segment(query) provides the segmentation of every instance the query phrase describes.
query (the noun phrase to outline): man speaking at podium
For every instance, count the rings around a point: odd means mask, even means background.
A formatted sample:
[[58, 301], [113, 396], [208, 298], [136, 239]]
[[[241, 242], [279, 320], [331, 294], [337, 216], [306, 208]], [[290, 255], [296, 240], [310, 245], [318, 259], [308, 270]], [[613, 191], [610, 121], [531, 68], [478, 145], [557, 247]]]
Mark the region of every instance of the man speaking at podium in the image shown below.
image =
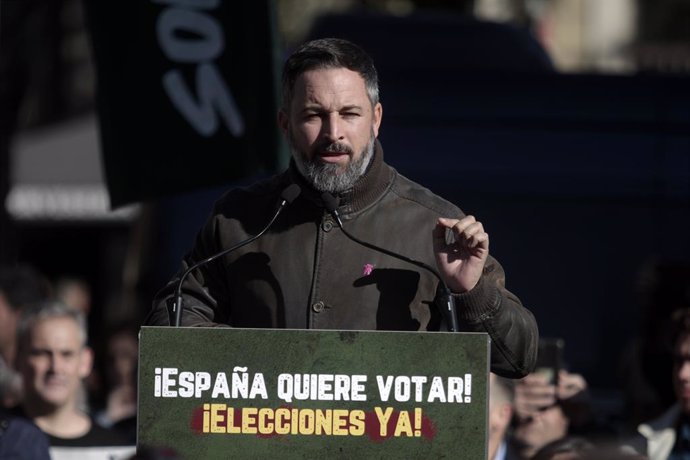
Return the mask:
[[176, 278], [158, 294], [146, 323], [153, 325], [173, 325], [175, 313], [182, 326], [217, 326], [260, 328], [430, 331], [447, 330], [488, 333], [491, 338], [491, 369], [499, 375], [516, 378], [529, 374], [535, 363], [538, 333], [533, 315], [504, 286], [504, 271], [489, 254], [489, 237], [480, 222], [438, 196], [401, 175], [384, 162], [382, 146], [377, 139], [383, 113], [378, 94], [378, 78], [372, 59], [354, 43], [338, 39], [321, 39], [305, 43], [288, 58], [283, 69], [283, 104], [277, 120], [292, 150], [292, 161], [287, 171], [246, 188], [231, 190], [219, 199]]

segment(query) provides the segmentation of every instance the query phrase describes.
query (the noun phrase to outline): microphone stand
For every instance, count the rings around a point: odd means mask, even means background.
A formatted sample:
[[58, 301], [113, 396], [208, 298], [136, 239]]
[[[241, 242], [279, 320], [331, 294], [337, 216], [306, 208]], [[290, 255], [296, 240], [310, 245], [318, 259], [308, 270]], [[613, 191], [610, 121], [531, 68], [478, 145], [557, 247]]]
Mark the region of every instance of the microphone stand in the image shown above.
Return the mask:
[[233, 246], [192, 265], [185, 271], [180, 278], [175, 291], [173, 307], [173, 313], [175, 314], [174, 327], [180, 327], [181, 323], [181, 316], [183, 304], [182, 293], [182, 285], [187, 276], [193, 271], [201, 266], [206, 264], [233, 251], [254, 241], [260, 237], [270, 228], [287, 204], [292, 203], [297, 197], [301, 191], [300, 187], [296, 184], [291, 184], [282, 191], [281, 196], [282, 199], [276, 211], [267, 225], [257, 234]]

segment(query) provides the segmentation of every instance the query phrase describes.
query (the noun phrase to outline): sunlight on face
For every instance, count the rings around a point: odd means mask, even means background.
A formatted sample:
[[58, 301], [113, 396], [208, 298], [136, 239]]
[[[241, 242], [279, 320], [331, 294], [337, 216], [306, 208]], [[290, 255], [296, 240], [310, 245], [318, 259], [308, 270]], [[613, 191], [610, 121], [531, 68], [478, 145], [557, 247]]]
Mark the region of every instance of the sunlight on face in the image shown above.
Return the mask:
[[290, 144], [297, 167], [305, 178], [321, 191], [339, 192], [350, 188], [366, 169], [373, 154], [374, 143], [381, 120], [382, 109], [380, 104], [371, 105], [363, 78], [358, 73], [342, 68], [330, 68], [306, 71], [296, 81], [289, 113], [281, 112], [279, 116], [280, 125]]

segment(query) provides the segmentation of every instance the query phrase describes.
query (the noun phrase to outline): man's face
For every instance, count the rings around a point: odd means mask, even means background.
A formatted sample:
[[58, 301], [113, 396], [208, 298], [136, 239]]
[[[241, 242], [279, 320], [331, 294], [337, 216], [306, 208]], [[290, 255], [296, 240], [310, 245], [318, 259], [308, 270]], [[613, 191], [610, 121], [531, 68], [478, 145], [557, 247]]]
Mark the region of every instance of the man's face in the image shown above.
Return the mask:
[[501, 384], [497, 383], [495, 374], [489, 373], [490, 378], [489, 408], [488, 427], [489, 425], [488, 439], [489, 459], [494, 457], [505, 435], [511, 420], [513, 411], [512, 404], [498, 387]]
[[367, 166], [380, 125], [382, 114], [381, 104], [372, 105], [368, 97], [364, 80], [358, 73], [344, 68], [329, 68], [306, 71], [298, 77], [295, 83], [292, 100], [287, 112], [279, 112], [279, 124], [291, 147], [293, 155], [300, 171], [318, 190], [339, 192], [351, 187]]
[[566, 436], [568, 429], [569, 422], [559, 405], [554, 405], [547, 408], [537, 411], [527, 420], [520, 420], [515, 430], [514, 435], [517, 440], [535, 451], [551, 442]]
[[684, 334], [679, 337], [676, 343], [674, 354], [673, 383], [676, 396], [683, 410], [686, 414], [690, 414], [690, 334]]
[[82, 337], [75, 321], [70, 318], [58, 318], [43, 319], [35, 323], [31, 329], [27, 342], [22, 347], [19, 366], [24, 380], [24, 387], [28, 405], [33, 401], [39, 404], [53, 408], [58, 408], [68, 406], [76, 407], [79, 392], [82, 379], [90, 373], [91, 369], [92, 358], [90, 350], [82, 345]]

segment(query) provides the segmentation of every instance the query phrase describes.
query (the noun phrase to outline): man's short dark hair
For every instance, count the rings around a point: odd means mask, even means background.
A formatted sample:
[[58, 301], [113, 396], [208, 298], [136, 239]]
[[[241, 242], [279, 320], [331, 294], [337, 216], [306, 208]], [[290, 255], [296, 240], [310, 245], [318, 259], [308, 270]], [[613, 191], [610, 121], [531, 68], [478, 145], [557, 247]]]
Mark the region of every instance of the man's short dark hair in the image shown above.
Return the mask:
[[690, 308], [680, 308], [672, 312], [671, 317], [671, 346], [674, 354], [679, 341], [679, 340], [690, 334]]
[[49, 282], [42, 274], [32, 267], [28, 265], [19, 265], [12, 267], [0, 267], [0, 294], [2, 294], [9, 305], [15, 312], [49, 298], [51, 291]]
[[298, 77], [307, 71], [318, 69], [345, 68], [358, 73], [364, 80], [369, 99], [373, 107], [379, 102], [378, 75], [372, 59], [365, 51], [355, 44], [347, 40], [334, 38], [326, 38], [310, 41], [300, 46], [287, 60], [284, 64], [282, 78], [283, 110], [287, 112], [291, 104], [295, 83]]

